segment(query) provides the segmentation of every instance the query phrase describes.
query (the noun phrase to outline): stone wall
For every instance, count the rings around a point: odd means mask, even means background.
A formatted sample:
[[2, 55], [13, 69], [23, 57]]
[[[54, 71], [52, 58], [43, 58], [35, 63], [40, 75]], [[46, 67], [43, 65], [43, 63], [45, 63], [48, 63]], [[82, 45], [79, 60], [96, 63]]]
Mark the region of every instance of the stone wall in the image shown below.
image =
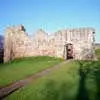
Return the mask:
[[10, 60], [21, 57], [36, 56], [53, 56], [57, 57], [66, 58], [66, 54], [65, 45], [69, 43], [73, 44], [73, 55], [74, 59], [91, 59], [93, 58], [94, 46], [94, 29], [90, 28], [84, 28], [74, 29], [70, 29], [60, 30], [56, 32], [52, 35], [49, 35], [46, 33], [41, 29], [40, 29], [35, 33], [34, 34], [33, 39], [32, 37], [30, 38], [25, 31], [24, 27], [22, 25], [18, 26], [8, 27], [5, 31], [4, 48], [4, 61], [7, 62]]
[[0, 63], [4, 62], [3, 61], [4, 52], [3, 43], [4, 39], [2, 35], [0, 35]]

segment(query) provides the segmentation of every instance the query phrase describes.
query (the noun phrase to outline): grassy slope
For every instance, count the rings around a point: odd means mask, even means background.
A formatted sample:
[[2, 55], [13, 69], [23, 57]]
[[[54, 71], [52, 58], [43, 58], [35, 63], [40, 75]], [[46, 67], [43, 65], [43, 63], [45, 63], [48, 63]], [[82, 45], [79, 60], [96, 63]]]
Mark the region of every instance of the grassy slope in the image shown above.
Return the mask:
[[52, 57], [32, 57], [30, 58], [18, 59], [10, 62], [6, 64], [1, 64], [0, 67], [0, 86], [3, 86], [8, 84], [17, 80], [19, 80], [31, 75], [36, 73], [46, 68], [54, 65], [57, 64], [62, 61], [61, 59], [57, 59]]
[[42, 78], [39, 79], [33, 83], [32, 83], [29, 85], [21, 89], [20, 89], [11, 95], [7, 98], [5, 99], [10, 100], [73, 100], [75, 98], [77, 89], [78, 87], [78, 78], [79, 80], [78, 71], [78, 67], [76, 63], [74, 62], [70, 63], [69, 61], [67, 64], [65, 64], [55, 71], [54, 71], [46, 76]]
[[71, 61], [73, 62], [69, 62], [61, 66], [60, 68], [44, 77], [40, 78], [34, 82], [24, 87], [13, 93], [6, 98], [6, 100], [100, 100], [100, 62], [98, 61], [83, 61], [75, 62]]

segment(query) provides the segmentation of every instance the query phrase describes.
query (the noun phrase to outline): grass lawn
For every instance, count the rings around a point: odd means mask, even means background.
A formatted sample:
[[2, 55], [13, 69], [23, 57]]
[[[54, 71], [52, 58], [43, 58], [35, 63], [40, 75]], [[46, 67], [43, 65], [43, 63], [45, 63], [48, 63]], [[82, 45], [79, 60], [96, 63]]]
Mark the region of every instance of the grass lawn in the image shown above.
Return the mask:
[[69, 61], [62, 65], [55, 71], [53, 71], [47, 75], [41, 78], [40, 78], [26, 86], [20, 89], [8, 96], [5, 100], [100, 100], [100, 61]]
[[61, 62], [63, 60], [52, 57], [48, 57], [44, 56], [46, 57], [31, 57], [27, 58], [17, 59], [6, 64], [0, 64], [0, 87], [3, 86], [4, 86], [15, 81], [22, 79], [24, 79], [24, 78], [34, 74], [42, 70], [47, 68], [48, 67], [54, 66], [55, 65]]

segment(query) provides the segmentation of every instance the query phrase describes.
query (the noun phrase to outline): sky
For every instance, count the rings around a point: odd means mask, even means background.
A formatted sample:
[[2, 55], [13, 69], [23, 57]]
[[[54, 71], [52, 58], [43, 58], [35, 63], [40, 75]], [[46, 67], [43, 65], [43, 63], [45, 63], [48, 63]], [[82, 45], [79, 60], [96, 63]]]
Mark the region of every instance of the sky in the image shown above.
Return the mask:
[[34, 33], [35, 31], [39, 29], [43, 29], [45, 31], [50, 34], [62, 29], [72, 28], [87, 27], [92, 27], [94, 28], [96, 32], [95, 36], [96, 38], [96, 42], [100, 42], [100, 0], [0, 0], [0, 34], [3, 35], [4, 33], [4, 29], [9, 26], [22, 24], [25, 28], [29, 35], [35, 34]]

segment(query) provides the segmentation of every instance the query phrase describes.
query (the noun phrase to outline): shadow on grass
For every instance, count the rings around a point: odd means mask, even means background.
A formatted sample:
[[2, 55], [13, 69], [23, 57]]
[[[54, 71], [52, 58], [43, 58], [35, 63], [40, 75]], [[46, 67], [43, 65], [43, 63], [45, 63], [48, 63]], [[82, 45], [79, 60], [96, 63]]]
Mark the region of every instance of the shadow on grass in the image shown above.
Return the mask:
[[[58, 83], [53, 80], [49, 80], [44, 84], [44, 88], [43, 86], [42, 89], [41, 88], [38, 92], [40, 95], [39, 96], [41, 95], [41, 99], [40, 97], [36, 97], [38, 98], [35, 100], [89, 100], [93, 97], [94, 99], [91, 100], [93, 100], [100, 100], [100, 67], [99, 69], [100, 65], [100, 62], [98, 61], [94, 62], [96, 61], [78, 61], [79, 67], [78, 73], [80, 78], [79, 77], [79, 82], [78, 91], [76, 90], [76, 93], [73, 95], [72, 91], [75, 91], [73, 88], [73, 86], [72, 86], [70, 82], [70, 85], [72, 88], [70, 88], [68, 84], [69, 84], [69, 81], [67, 84], [67, 80], [66, 82], [61, 82], [60, 85], [56, 84]], [[95, 83], [87, 83], [87, 79], [88, 80], [92, 78], [94, 82]], [[96, 86], [96, 90], [94, 93], [94, 89], [91, 85], [91, 84]], [[71, 93], [70, 91], [71, 89]], [[91, 91], [92, 89], [92, 93]], [[73, 81], [74, 83], [74, 80]]]
[[95, 81], [97, 89], [96, 98], [95, 96], [96, 99], [94, 100], [100, 100], [100, 68], [99, 68], [100, 66], [100, 62], [96, 63], [95, 64], [95, 69], [93, 73], [95, 77]]
[[88, 98], [92, 95], [88, 93], [92, 91], [88, 91], [87, 87], [86, 86], [86, 80], [88, 75], [89, 75], [91, 79], [91, 76], [95, 82], [94, 82], [96, 86], [96, 91], [94, 99], [95, 98], [94, 100], [100, 100], [100, 67], [99, 69], [100, 65], [100, 62], [98, 61], [85, 61], [87, 62], [82, 61], [78, 61], [79, 67], [79, 77], [80, 75], [79, 83], [79, 87], [78, 91], [77, 100], [90, 100], [90, 98]]
[[[84, 64], [82, 62], [78, 61], [79, 65], [79, 78], [80, 76], [79, 81], [79, 87], [78, 91], [77, 100], [89, 100], [88, 92], [86, 88], [85, 82], [87, 75], [88, 74], [90, 70], [87, 68], [88, 64], [84, 66]], [[84, 69], [85, 66], [87, 69]]]

